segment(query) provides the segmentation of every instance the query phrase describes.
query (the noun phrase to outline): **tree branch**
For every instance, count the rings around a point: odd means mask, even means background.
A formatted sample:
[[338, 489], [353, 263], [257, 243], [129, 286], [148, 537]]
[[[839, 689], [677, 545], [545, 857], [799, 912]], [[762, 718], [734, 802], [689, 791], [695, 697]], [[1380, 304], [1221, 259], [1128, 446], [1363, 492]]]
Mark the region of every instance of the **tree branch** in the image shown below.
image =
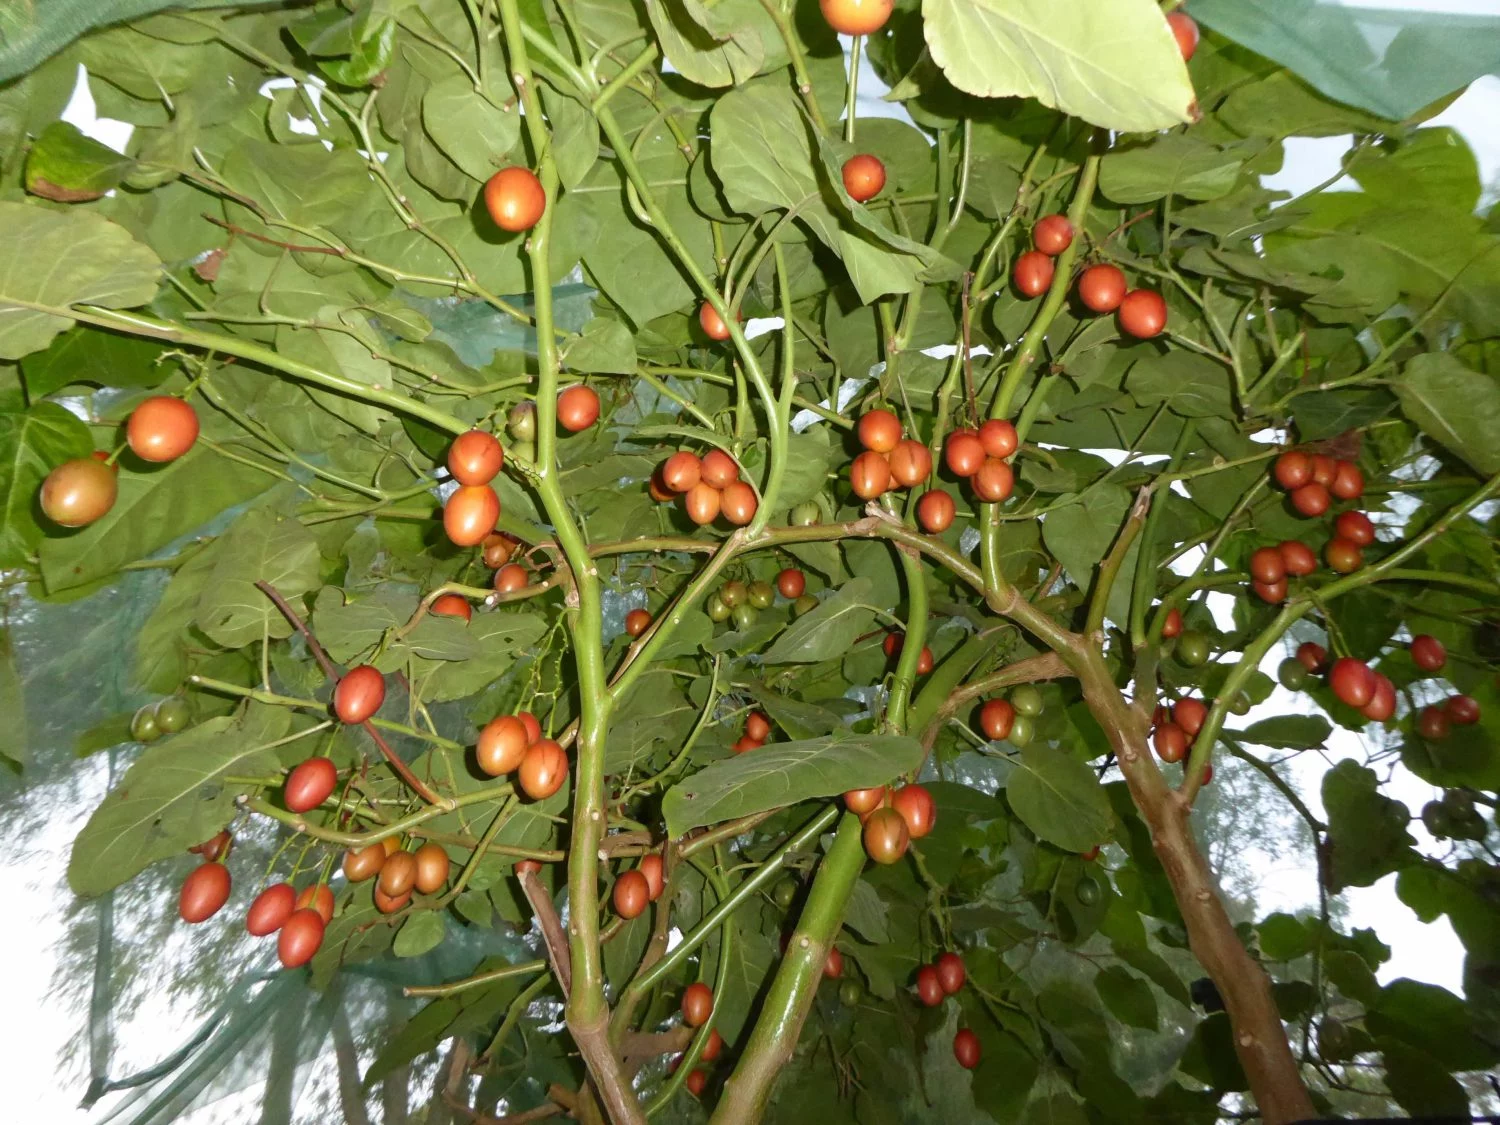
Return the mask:
[[554, 973], [565, 995], [571, 992], [572, 973], [569, 946], [549, 892], [541, 883], [536, 873], [529, 870], [518, 871], [521, 887], [536, 916]]

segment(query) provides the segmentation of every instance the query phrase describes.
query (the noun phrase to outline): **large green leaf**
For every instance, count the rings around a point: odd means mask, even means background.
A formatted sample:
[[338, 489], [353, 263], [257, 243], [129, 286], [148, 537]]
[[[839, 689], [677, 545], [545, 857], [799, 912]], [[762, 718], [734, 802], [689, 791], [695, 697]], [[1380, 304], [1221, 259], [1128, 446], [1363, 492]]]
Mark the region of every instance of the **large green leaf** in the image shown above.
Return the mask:
[[828, 737], [772, 744], [713, 763], [668, 791], [662, 803], [669, 837], [676, 837], [693, 828], [793, 804], [808, 799], [835, 796], [851, 789], [877, 787], [916, 767], [925, 755], [920, 743], [908, 737], [840, 733]]
[[296, 519], [280, 519], [263, 507], [247, 512], [232, 526], [216, 554], [216, 560], [197, 605], [195, 621], [205, 634], [227, 648], [241, 647], [268, 636], [278, 638], [290, 635], [293, 627], [255, 583], [264, 580], [296, 607], [301, 596], [319, 583], [319, 549], [313, 534]]
[[55, 211], [31, 204], [0, 202], [0, 230], [6, 231], [6, 260], [0, 268], [0, 359], [17, 359], [46, 347], [54, 337], [73, 323], [68, 311], [73, 305], [88, 304], [116, 308], [143, 305], [155, 294], [160, 263], [156, 255], [122, 227], [86, 210]]
[[1087, 0], [928, 0], [923, 4], [924, 32], [934, 59], [957, 88], [983, 97], [1035, 97], [1044, 104], [1108, 129], [1129, 132], [1157, 131], [1191, 120], [1197, 110], [1195, 93], [1172, 34], [1154, 0], [1114, 0], [1106, 6]]
[[1006, 798], [1018, 818], [1040, 838], [1068, 851], [1082, 854], [1110, 837], [1114, 821], [1108, 798], [1095, 772], [1087, 763], [1063, 750], [1027, 745], [1018, 756], [1010, 759], [1013, 766], [1004, 785]]
[[873, 581], [861, 575], [844, 584], [815, 609], [799, 618], [783, 633], [765, 654], [766, 663], [814, 663], [840, 656], [849, 650], [856, 638], [867, 632], [875, 621], [876, 607], [871, 602], [873, 595]]
[[44, 535], [38, 522], [37, 493], [48, 471], [65, 461], [87, 455], [94, 447], [86, 424], [58, 404], [41, 402], [28, 409], [7, 409], [0, 404], [0, 568], [23, 566]]
[[277, 755], [267, 745], [289, 733], [291, 713], [281, 708], [253, 706], [241, 718], [211, 718], [183, 733], [152, 745], [133, 763], [121, 781], [94, 812], [73, 844], [68, 870], [69, 885], [80, 895], [98, 895], [128, 880], [154, 861], [175, 856], [212, 836], [227, 824], [234, 812], [234, 799], [251, 787], [227, 783], [224, 777], [263, 774], [278, 767]]
[[[504, 164], [506, 155], [519, 137], [520, 121], [519, 107], [507, 89], [497, 100], [479, 93], [464, 75], [454, 74], [432, 85], [422, 98], [422, 121], [428, 133], [454, 163], [475, 180], [485, 181]], [[507, 100], [513, 101], [509, 109], [501, 108]]]
[[77, 202], [98, 199], [121, 182], [133, 166], [135, 161], [84, 135], [74, 124], [59, 121], [49, 126], [35, 141], [28, 156], [25, 174], [26, 189], [32, 194], [60, 202]]
[[1167, 133], [1144, 144], [1114, 149], [1101, 160], [1099, 186], [1105, 196], [1117, 203], [1144, 203], [1174, 195], [1197, 201], [1217, 199], [1231, 191], [1238, 180], [1242, 159], [1233, 152], [1180, 133]]
[[8, 728], [5, 739], [0, 744], [0, 752], [16, 763], [24, 764], [28, 756], [26, 713], [22, 684], [8, 630], [0, 628], [0, 714], [6, 715]]
[[1322, 715], [1284, 715], [1257, 721], [1239, 735], [1246, 740], [1260, 745], [1284, 749], [1305, 749], [1322, 746], [1331, 734], [1332, 726]]
[[67, 590], [115, 573], [124, 564], [141, 559], [184, 534], [198, 528], [215, 515], [268, 489], [277, 479], [270, 474], [222, 456], [201, 444], [176, 461], [142, 474], [124, 470], [119, 475], [119, 496], [113, 508], [103, 518], [71, 535], [50, 537], [42, 542], [40, 550], [43, 578], [50, 590]]
[[1410, 846], [1414, 842], [1406, 829], [1408, 817], [1406, 808], [1379, 793], [1376, 773], [1346, 758], [1323, 776], [1322, 787], [1323, 804], [1327, 812], [1330, 858], [1330, 885], [1335, 891], [1347, 886], [1369, 886], [1383, 875], [1417, 859]]
[[26, 356], [21, 363], [28, 393], [35, 400], [75, 383], [112, 387], [155, 386], [171, 374], [171, 366], [159, 362], [163, 349], [161, 343], [80, 326], [58, 336], [46, 350]]
[[1394, 388], [1406, 415], [1421, 427], [1424, 432], [1485, 475], [1500, 471], [1500, 381], [1493, 375], [1474, 371], [1448, 352], [1428, 352], [1410, 359]]

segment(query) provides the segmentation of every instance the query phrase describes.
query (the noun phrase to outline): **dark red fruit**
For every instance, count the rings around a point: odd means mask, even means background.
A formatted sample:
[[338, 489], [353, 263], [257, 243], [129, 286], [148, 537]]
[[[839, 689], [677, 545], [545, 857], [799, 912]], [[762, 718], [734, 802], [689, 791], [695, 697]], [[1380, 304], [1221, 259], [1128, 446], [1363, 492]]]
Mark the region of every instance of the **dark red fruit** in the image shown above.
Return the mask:
[[696, 454], [690, 451], [679, 451], [668, 458], [661, 467], [660, 472], [661, 481], [672, 493], [684, 493], [700, 482], [701, 460]]
[[1311, 518], [1321, 517], [1328, 509], [1332, 499], [1326, 487], [1320, 483], [1312, 482], [1294, 490], [1291, 494], [1292, 505], [1301, 515]]
[[905, 818], [893, 808], [877, 808], [869, 814], [864, 823], [863, 840], [866, 852], [872, 860], [883, 865], [889, 865], [898, 862], [907, 851], [910, 839], [909, 830]]
[[41, 485], [39, 504], [47, 518], [59, 525], [71, 528], [84, 526], [97, 520], [111, 510], [117, 498], [117, 470], [90, 456], [66, 462], [51, 471]]
[[1364, 478], [1359, 468], [1350, 461], [1337, 461], [1336, 471], [1333, 479], [1328, 486], [1331, 493], [1336, 497], [1343, 500], [1356, 499], [1363, 495], [1364, 487]]
[[624, 625], [627, 635], [633, 638], [641, 636], [651, 624], [651, 614], [645, 609], [638, 608], [630, 611], [626, 614]]
[[851, 490], [862, 499], [869, 500], [877, 498], [890, 487], [891, 481], [890, 465], [885, 455], [872, 451], [866, 451], [857, 455], [851, 464], [850, 473]]
[[1424, 634], [1414, 637], [1410, 645], [1411, 656], [1417, 667], [1424, 671], [1433, 672], [1441, 670], [1446, 662], [1446, 651], [1442, 643], [1433, 636]]
[[799, 568], [785, 568], [777, 576], [776, 582], [778, 590], [783, 597], [792, 600], [800, 597], [805, 593], [806, 585], [805, 575]]
[[684, 991], [681, 1002], [681, 1011], [685, 1022], [692, 1027], [698, 1027], [706, 1023], [712, 1014], [714, 1005], [714, 996], [712, 990], [706, 983], [700, 981], [690, 984]]
[[1310, 458], [1312, 475], [1312, 482], [1326, 486], [1331, 486], [1337, 475], [1339, 461], [1332, 457], [1324, 454], [1312, 454]]
[[966, 976], [964, 962], [958, 954], [950, 951], [940, 955], [933, 964], [944, 993], [952, 995], [958, 992], [965, 982]]
[[363, 723], [377, 712], [383, 703], [385, 694], [385, 682], [381, 673], [372, 665], [360, 665], [348, 671], [340, 680], [334, 691], [333, 699], [334, 711], [341, 721], [348, 724]]
[[828, 979], [837, 979], [842, 976], [843, 966], [843, 954], [835, 947], [831, 947], [826, 957], [823, 972], [824, 977]]
[[247, 932], [253, 936], [265, 936], [279, 929], [296, 908], [296, 892], [289, 883], [277, 883], [269, 886], [258, 895], [247, 912], [246, 921]]
[[331, 921], [334, 909], [334, 899], [331, 889], [325, 884], [310, 884], [298, 894], [294, 904], [294, 909], [314, 909], [326, 924]]
[[321, 946], [325, 930], [325, 922], [315, 909], [295, 910], [285, 921], [281, 927], [278, 939], [278, 958], [285, 968], [295, 968], [309, 962]]
[[989, 419], [979, 427], [978, 436], [987, 456], [998, 458], [1006, 458], [1012, 455], [1018, 447], [1019, 441], [1018, 434], [1013, 424], [1007, 420], [999, 419]]
[[879, 194], [886, 182], [886, 173], [883, 163], [876, 157], [869, 154], [858, 154], [845, 162], [841, 169], [841, 177], [847, 193], [855, 202], [863, 202]]
[[1183, 620], [1180, 610], [1175, 607], [1168, 611], [1162, 626], [1161, 634], [1164, 639], [1174, 638], [1181, 633], [1183, 626]]
[[1032, 250], [1024, 253], [1018, 257], [1013, 268], [1013, 282], [1017, 291], [1025, 298], [1035, 298], [1048, 290], [1055, 276], [1055, 264], [1053, 258], [1040, 250]]
[[927, 447], [913, 439], [903, 439], [889, 455], [890, 476], [902, 487], [913, 487], [923, 482], [932, 474], [932, 457]]
[[847, 809], [862, 818], [882, 804], [886, 796], [886, 788], [883, 786], [867, 789], [849, 790], [842, 795]]
[[996, 458], [986, 458], [971, 479], [972, 486], [976, 495], [982, 500], [994, 503], [1003, 502], [1011, 496], [1014, 486], [1014, 473], [1009, 462]]
[[651, 853], [642, 857], [638, 870], [646, 879], [650, 898], [653, 902], [658, 900], [663, 892], [665, 884], [664, 879], [664, 864], [663, 857], [656, 853]]
[[1363, 565], [1362, 553], [1358, 545], [1347, 539], [1335, 536], [1325, 547], [1325, 559], [1331, 569], [1340, 574], [1352, 573]]
[[1444, 713], [1453, 725], [1472, 725], [1478, 723], [1480, 716], [1480, 708], [1478, 702], [1468, 695], [1459, 694], [1449, 698], [1444, 705]]
[[979, 716], [979, 724], [988, 739], [999, 741], [1007, 738], [1011, 730], [1015, 716], [1014, 707], [1005, 699], [992, 699], [985, 702], [981, 708]]
[[622, 872], [615, 882], [612, 894], [612, 901], [616, 913], [623, 918], [632, 919], [638, 916], [644, 911], [650, 900], [649, 884], [644, 874], [637, 870]]
[[1268, 604], [1278, 604], [1286, 600], [1288, 592], [1288, 581], [1284, 578], [1273, 583], [1252, 582], [1252, 587], [1257, 595]]
[[1417, 731], [1423, 738], [1434, 741], [1445, 739], [1450, 733], [1450, 720], [1442, 707], [1433, 705], [1425, 708], [1420, 714], [1417, 723]]
[[935, 967], [929, 965], [919, 968], [916, 975], [916, 989], [919, 1000], [925, 1006], [934, 1007], [940, 1004], [946, 994]]
[[1296, 450], [1283, 453], [1277, 459], [1273, 468], [1273, 474], [1277, 482], [1284, 490], [1293, 491], [1306, 485], [1312, 481], [1312, 462], [1307, 454]]
[[332, 760], [321, 756], [307, 759], [292, 770], [284, 783], [283, 796], [286, 807], [294, 813], [306, 812], [323, 803], [332, 793], [337, 783], [337, 770]]
[[134, 453], [143, 460], [155, 463], [168, 462], [181, 456], [191, 448], [199, 434], [199, 419], [193, 407], [179, 398], [171, 396], [153, 396], [140, 403], [131, 414], [126, 427], [127, 442]]
[[515, 715], [501, 715], [490, 721], [480, 732], [476, 745], [476, 760], [482, 771], [491, 776], [499, 776], [510, 773], [519, 767], [531, 742], [524, 724]]
[[486, 183], [483, 192], [486, 208], [493, 221], [503, 230], [513, 233], [529, 229], [540, 220], [546, 205], [545, 192], [539, 179], [529, 168], [510, 166], [497, 171]]
[[1113, 312], [1119, 307], [1127, 292], [1127, 284], [1124, 274], [1113, 265], [1099, 264], [1090, 267], [1083, 272], [1078, 281], [1078, 295], [1083, 304], [1093, 312], [1103, 314]]
[[447, 464], [451, 476], [461, 485], [475, 486], [488, 484], [500, 471], [503, 465], [503, 450], [499, 442], [492, 434], [479, 430], [471, 430], [457, 437], [449, 448]]
[[1387, 676], [1376, 673], [1376, 685], [1371, 701], [1361, 709], [1365, 717], [1376, 722], [1387, 722], [1394, 714], [1397, 702], [1394, 686]]
[[690, 1072], [685, 1081], [685, 1086], [694, 1097], [700, 1097], [706, 1087], [707, 1081], [707, 1072], [699, 1068]]
[[1335, 521], [1334, 527], [1335, 535], [1362, 547], [1370, 545], [1375, 539], [1375, 529], [1373, 524], [1365, 513], [1352, 510], [1340, 514]]
[[435, 615], [456, 617], [468, 622], [472, 616], [472, 608], [466, 599], [459, 595], [450, 593], [441, 595], [430, 604], [430, 612]]
[[565, 753], [558, 743], [549, 739], [540, 739], [529, 747], [519, 767], [517, 778], [523, 792], [532, 800], [542, 800], [555, 794], [562, 786], [568, 775], [568, 761]]
[[1199, 25], [1192, 17], [1179, 10], [1169, 13], [1166, 18], [1184, 61], [1190, 61], [1196, 51], [1200, 37]]
[[1296, 650], [1296, 659], [1310, 672], [1320, 672], [1327, 666], [1327, 652], [1322, 646], [1312, 642], [1303, 642]]
[[1125, 333], [1138, 338], [1149, 338], [1157, 336], [1165, 329], [1168, 318], [1168, 309], [1165, 301], [1160, 294], [1152, 290], [1138, 289], [1127, 293], [1120, 305], [1117, 314], [1121, 328]]
[[987, 455], [977, 433], [970, 431], [956, 431], [947, 438], [943, 457], [949, 470], [958, 477], [972, 477], [985, 461]]
[[978, 1066], [981, 1058], [981, 1045], [977, 1036], [971, 1029], [963, 1028], [956, 1033], [953, 1046], [954, 1054], [960, 1065], [966, 1069], [973, 1070]]
[[1174, 723], [1167, 723], [1157, 727], [1153, 737], [1153, 744], [1157, 754], [1163, 761], [1171, 763], [1179, 762], [1187, 755], [1188, 739], [1186, 733]]
[[226, 865], [213, 861], [201, 863], [188, 875], [182, 884], [179, 897], [179, 914], [183, 921], [190, 923], [201, 923], [216, 913], [226, 903], [231, 887], [231, 878]]
[[1252, 576], [1257, 582], [1269, 584], [1281, 581], [1286, 575], [1285, 563], [1278, 548], [1270, 547], [1263, 547], [1252, 553], [1249, 562], [1249, 570]]
[[1189, 739], [1195, 738], [1207, 716], [1208, 709], [1203, 702], [1194, 698], [1188, 697], [1178, 701], [1174, 706], [1172, 712], [1173, 722], [1182, 729]]
[[557, 395], [557, 420], [562, 427], [570, 432], [579, 432], [594, 424], [600, 415], [601, 407], [598, 395], [592, 388], [580, 384], [567, 387]]
[[1299, 541], [1283, 541], [1277, 547], [1287, 576], [1302, 577], [1315, 573], [1317, 567], [1317, 559], [1310, 547]]
[[1374, 695], [1376, 685], [1375, 674], [1366, 664], [1353, 658], [1345, 657], [1335, 661], [1329, 675], [1329, 684], [1335, 695], [1344, 703], [1355, 708], [1362, 708], [1370, 702]]
[[700, 478], [701, 482], [722, 491], [740, 480], [739, 469], [735, 460], [722, 450], [712, 449], [702, 459], [700, 465]]
[[1037, 250], [1053, 257], [1060, 255], [1071, 245], [1074, 235], [1073, 226], [1064, 214], [1050, 214], [1039, 219], [1033, 228], [1033, 242]]
[[769, 719], [760, 711], [750, 712], [746, 719], [744, 733], [748, 736], [759, 741], [763, 742], [769, 737], [771, 726]]
[[934, 828], [936, 813], [935, 804], [928, 790], [920, 784], [911, 784], [896, 790], [891, 796], [891, 805], [905, 821], [910, 839], [919, 839], [926, 836]]
[[451, 542], [458, 546], [468, 547], [478, 545], [493, 532], [501, 513], [500, 501], [493, 488], [489, 484], [474, 486], [461, 486], [451, 493], [444, 505], [443, 514], [444, 530]]

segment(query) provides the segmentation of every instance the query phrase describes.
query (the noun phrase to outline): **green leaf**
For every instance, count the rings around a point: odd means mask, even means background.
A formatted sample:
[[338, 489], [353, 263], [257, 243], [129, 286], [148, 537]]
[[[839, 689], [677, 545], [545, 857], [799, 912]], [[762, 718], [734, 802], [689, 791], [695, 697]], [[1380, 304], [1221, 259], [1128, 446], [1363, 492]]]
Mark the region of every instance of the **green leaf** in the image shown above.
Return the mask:
[[1413, 357], [1393, 387], [1407, 416], [1427, 434], [1486, 476], [1500, 471], [1500, 382], [1495, 376], [1474, 371], [1448, 352], [1431, 352]]
[[869, 631], [875, 620], [876, 610], [870, 603], [873, 593], [873, 582], [867, 577], [861, 576], [850, 580], [814, 609], [793, 622], [764, 655], [765, 663], [815, 663], [841, 656], [851, 648], [855, 639]]
[[[731, 1], [710, 7], [695, 0], [661, 0], [645, 7], [667, 61], [690, 81], [707, 87], [725, 87], [747, 81], [759, 72], [764, 61], [766, 42], [775, 42], [775, 26], [759, 4], [748, 5]], [[755, 23], [767, 29], [764, 36]]]
[[1484, 1069], [1500, 1059], [1500, 1046], [1485, 1043], [1476, 1036], [1470, 1009], [1462, 998], [1437, 985], [1400, 977], [1382, 988], [1378, 997], [1366, 1013], [1365, 1024], [1371, 1035], [1392, 1037], [1443, 1060], [1443, 1069], [1455, 1071]]
[[135, 679], [146, 690], [164, 693], [176, 690], [187, 671], [187, 648], [197, 640], [188, 632], [204, 588], [213, 572], [221, 542], [217, 540], [187, 559], [175, 572], [167, 583], [155, 608], [135, 637]]
[[[0, 359], [17, 359], [46, 347], [56, 335], [72, 325], [69, 308], [80, 303], [121, 309], [146, 304], [155, 294], [160, 262], [150, 249], [134, 240], [127, 230], [88, 210], [53, 211], [36, 205], [0, 201], [0, 229], [6, 230], [7, 246], [6, 264], [0, 271]], [[35, 268], [38, 263], [46, 263], [47, 269]]]
[[1128, 204], [1150, 202], [1172, 195], [1196, 201], [1217, 199], [1229, 193], [1238, 181], [1242, 160], [1232, 152], [1179, 133], [1168, 133], [1145, 143], [1111, 150], [1100, 162], [1099, 186], [1102, 193], [1114, 202]]
[[1153, 0], [1117, 0], [1105, 7], [1082, 4], [1059, 5], [1045, 0], [929, 0], [923, 5], [924, 33], [933, 58], [957, 89], [984, 97], [1029, 97], [1100, 127], [1126, 132], [1157, 131], [1190, 121], [1195, 116], [1196, 96], [1172, 34]]
[[95, 811], [74, 842], [68, 867], [68, 883], [78, 895], [95, 896], [123, 883], [157, 860], [175, 856], [214, 835], [233, 818], [235, 798], [253, 787], [226, 783], [225, 775], [255, 775], [275, 771], [280, 763], [268, 745], [288, 733], [292, 717], [286, 709], [253, 705], [239, 718], [222, 717], [209, 719], [182, 733], [149, 746]]
[[1117, 966], [1112, 966], [1100, 972], [1094, 980], [1106, 1008], [1120, 1021], [1129, 1025], [1154, 1030], [1158, 1027], [1158, 1011], [1155, 997], [1148, 983]]
[[908, 737], [839, 733], [828, 737], [773, 744], [715, 762], [669, 790], [662, 801], [668, 836], [674, 838], [695, 827], [712, 824], [821, 797], [831, 797], [856, 788], [869, 788], [886, 784], [899, 774], [915, 768], [925, 756], [921, 744]]
[[28, 756], [27, 750], [26, 714], [22, 683], [8, 629], [0, 628], [0, 713], [7, 717], [6, 739], [0, 745], [0, 752], [19, 765], [24, 765]]
[[634, 340], [628, 328], [620, 321], [606, 317], [596, 317], [587, 324], [580, 335], [568, 341], [562, 348], [561, 359], [567, 370], [579, 373], [605, 373], [628, 374], [636, 371], [637, 359]]
[[312, 533], [297, 520], [279, 519], [271, 512], [261, 507], [245, 514], [228, 530], [196, 609], [195, 621], [205, 634], [227, 648], [239, 648], [268, 635], [275, 638], [289, 637], [293, 627], [263, 592], [254, 585], [257, 580], [267, 582], [296, 608], [299, 597], [319, 584], [319, 555], [317, 542]]
[[[491, 97], [478, 93], [468, 78], [461, 74], [453, 74], [433, 84], [422, 97], [422, 119], [424, 127], [433, 140], [456, 165], [475, 180], [485, 181], [506, 163], [504, 159], [519, 138], [520, 115], [518, 102], [506, 110]], [[495, 91], [501, 103], [511, 98], [508, 91]]]
[[1282, 749], [1306, 749], [1322, 746], [1332, 733], [1332, 726], [1323, 715], [1285, 715], [1258, 721], [1236, 736], [1255, 744]]
[[84, 135], [74, 124], [58, 121], [48, 126], [35, 140], [28, 155], [25, 172], [25, 184], [27, 192], [53, 201], [69, 203], [98, 199], [121, 182], [133, 167], [135, 161]]
[[1447, 1053], [1441, 1051], [1436, 1055], [1413, 1047], [1397, 1039], [1379, 1036], [1375, 1041], [1382, 1054], [1383, 1066], [1382, 1077], [1393, 1099], [1413, 1117], [1466, 1120], [1470, 1115], [1470, 1103], [1464, 1089], [1448, 1072]]
[[879, 944], [891, 942], [887, 919], [889, 908], [868, 880], [860, 879], [855, 885], [844, 914], [843, 924], [869, 942]]
[[24, 566], [44, 536], [37, 519], [37, 493], [48, 472], [64, 461], [89, 455], [94, 445], [87, 426], [68, 410], [54, 403], [40, 402], [25, 410], [9, 410], [0, 404], [0, 568]]
[[1038, 746], [1026, 746], [1018, 756], [1010, 759], [1014, 767], [1006, 780], [1005, 793], [1008, 802], [1018, 818], [1040, 838], [1070, 852], [1083, 853], [1112, 835], [1113, 815], [1105, 791], [1093, 769], [1085, 762], [1062, 750]]
[[26, 356], [21, 363], [29, 396], [34, 400], [73, 384], [88, 384], [110, 387], [146, 387], [158, 385], [171, 373], [171, 366], [157, 363], [163, 351], [159, 342], [102, 331], [81, 325], [58, 336], [46, 350]]
[[123, 565], [145, 557], [183, 534], [196, 529], [218, 513], [266, 491], [277, 479], [264, 472], [224, 457], [200, 444], [176, 461], [142, 474], [123, 469], [119, 475], [119, 495], [113, 508], [103, 518], [69, 536], [44, 539], [40, 549], [43, 578], [49, 590], [58, 591], [79, 587], [114, 573]]
[[1376, 773], [1346, 758], [1323, 776], [1322, 799], [1327, 814], [1330, 852], [1330, 889], [1336, 891], [1348, 886], [1367, 886], [1416, 857], [1409, 846], [1414, 842], [1406, 830], [1407, 814], [1405, 807], [1379, 793]]
[[[1131, 501], [1129, 493], [1117, 485], [1104, 485], [1088, 489], [1078, 501], [1060, 508], [1047, 515], [1042, 528], [1043, 539], [1049, 551], [1062, 562], [1070, 578], [1083, 590], [1091, 588], [1094, 569], [1104, 557], [1122, 529]], [[1114, 584], [1107, 614], [1113, 620], [1122, 621], [1128, 610], [1128, 599], [1133, 577], [1132, 554], [1127, 554], [1127, 560]]]
[[417, 957], [442, 944], [445, 933], [444, 915], [438, 910], [420, 910], [408, 917], [396, 934], [392, 948], [393, 953], [398, 957]]
[[1194, 418], [1231, 416], [1230, 373], [1223, 365], [1205, 356], [1183, 349], [1174, 349], [1164, 354], [1142, 359], [1131, 365], [1126, 385], [1133, 399], [1141, 406], [1154, 407], [1164, 403], [1177, 415]]

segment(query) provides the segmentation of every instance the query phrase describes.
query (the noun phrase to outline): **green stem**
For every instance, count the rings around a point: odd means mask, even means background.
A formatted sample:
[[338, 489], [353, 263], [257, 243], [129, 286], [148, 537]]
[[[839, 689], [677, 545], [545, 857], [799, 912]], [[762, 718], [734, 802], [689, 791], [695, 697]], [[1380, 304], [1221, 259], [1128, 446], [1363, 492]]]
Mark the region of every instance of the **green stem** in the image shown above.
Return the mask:
[[907, 713], [928, 624], [928, 594], [921, 562], [916, 553], [907, 548], [897, 547], [896, 552], [901, 565], [908, 601], [906, 624], [902, 647], [893, 679], [886, 715], [886, 723], [891, 731], [898, 733], [905, 731]]
[[[1170, 486], [1161, 489], [1159, 480], [1152, 490], [1152, 501], [1143, 530], [1131, 600], [1129, 627], [1132, 648], [1139, 649], [1145, 642], [1145, 625], [1147, 612], [1157, 587], [1156, 536], [1170, 498]], [[1168, 474], [1179, 468], [1196, 441], [1196, 425], [1190, 420], [1185, 422], [1167, 467]]]
[[1101, 633], [1107, 609], [1109, 598], [1129, 550], [1144, 524], [1149, 507], [1150, 493], [1148, 489], [1142, 489], [1116, 542], [1101, 564], [1098, 579], [1089, 604], [1084, 633], [1091, 637]]
[[852, 40], [849, 62], [844, 130], [844, 139], [850, 146], [855, 143], [856, 110], [857, 100], [858, 77], [863, 36], [855, 35]]
[[409, 997], [444, 997], [517, 976], [548, 972], [548, 963], [544, 960], [533, 960], [479, 973], [464, 979], [440, 985], [426, 986], [408, 986], [402, 989], [403, 995]]

